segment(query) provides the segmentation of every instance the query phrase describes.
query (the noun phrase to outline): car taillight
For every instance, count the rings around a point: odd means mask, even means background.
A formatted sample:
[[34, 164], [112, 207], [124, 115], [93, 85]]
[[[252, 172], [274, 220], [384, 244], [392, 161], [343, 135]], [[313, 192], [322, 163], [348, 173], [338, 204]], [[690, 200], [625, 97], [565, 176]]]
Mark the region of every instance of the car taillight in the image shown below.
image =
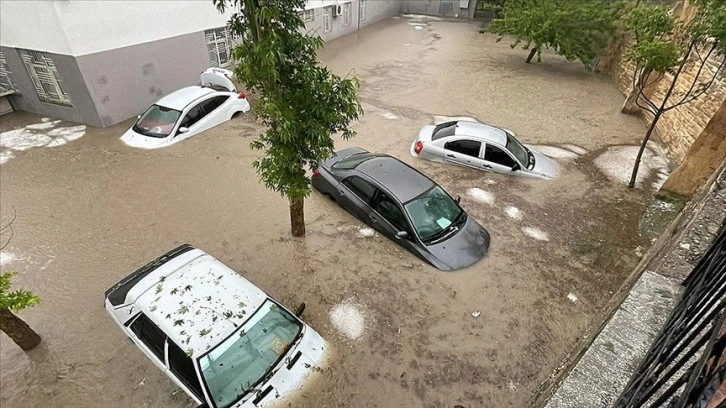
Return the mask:
[[319, 170], [320, 169], [316, 168], [314, 169], [313, 170], [313, 175], [316, 176], [320, 174]]
[[245, 92], [240, 92], [238, 98], [239, 99], [245, 99], [246, 97], [246, 96]]
[[415, 145], [414, 150], [416, 154], [420, 154], [420, 153], [423, 149], [423, 144], [421, 141], [417, 141]]

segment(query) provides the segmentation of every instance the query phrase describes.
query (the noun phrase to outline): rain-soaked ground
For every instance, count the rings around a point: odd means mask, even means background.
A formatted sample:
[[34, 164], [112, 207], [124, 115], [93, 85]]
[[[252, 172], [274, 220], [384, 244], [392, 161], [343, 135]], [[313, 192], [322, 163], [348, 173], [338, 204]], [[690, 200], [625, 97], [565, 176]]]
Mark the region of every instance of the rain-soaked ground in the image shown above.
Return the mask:
[[[618, 113], [623, 97], [609, 80], [546, 53], [541, 64], [524, 64], [526, 53], [482, 35], [475, 24], [429, 20], [412, 25], [412, 20], [394, 18], [328, 44], [319, 57], [339, 74], [354, 73], [363, 80], [360, 94], [366, 114], [355, 126], [359, 136], [336, 147], [360, 146], [400, 157], [444, 186], [493, 236], [489, 256], [468, 269], [451, 273], [437, 271], [377, 234], [368, 237], [363, 224], [315, 192], [306, 203], [307, 238], [290, 238], [286, 201], [260, 184], [250, 164], [256, 155], [248, 146], [260, 129], [248, 114], [173, 147], [149, 151], [127, 148], [118, 139], [130, 121], [105, 129], [84, 129], [22, 113], [2, 116], [2, 135], [1, 199], [2, 219], [6, 222], [17, 211], [12, 240], [3, 253], [3, 270], [18, 270], [16, 284], [40, 294], [43, 303], [20, 313], [45, 339], [40, 347], [26, 354], [0, 334], [0, 407], [175, 407], [193, 404], [122, 334], [102, 308], [103, 291], [129, 272], [185, 241], [205, 249], [291, 308], [306, 301], [305, 319], [333, 345], [327, 367], [289, 405], [297, 407], [522, 407], [578, 340], [630, 271], [647, 241], [638, 235], [638, 218], [651, 197], [659, 166], [655, 165], [638, 190], [629, 190], [620, 179], [627, 177], [634, 148], [645, 130], [641, 120]], [[408, 149], [419, 127], [436, 121], [435, 116], [468, 116], [513, 130], [527, 143], [539, 146], [558, 161], [560, 176], [554, 181], [525, 180], [415, 160]]]

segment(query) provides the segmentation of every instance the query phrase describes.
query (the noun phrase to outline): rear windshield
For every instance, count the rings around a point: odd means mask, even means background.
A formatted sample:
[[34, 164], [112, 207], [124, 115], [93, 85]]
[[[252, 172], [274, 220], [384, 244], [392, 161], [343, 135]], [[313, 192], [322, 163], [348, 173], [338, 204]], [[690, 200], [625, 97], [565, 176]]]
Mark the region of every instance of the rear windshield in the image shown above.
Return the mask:
[[432, 141], [440, 138], [454, 135], [456, 130], [457, 122], [446, 122], [436, 126], [432, 134]]
[[332, 165], [332, 168], [339, 169], [348, 170], [356, 168], [360, 164], [372, 158], [376, 157], [376, 155], [372, 153], [359, 153], [361, 154], [356, 154], [343, 159]]

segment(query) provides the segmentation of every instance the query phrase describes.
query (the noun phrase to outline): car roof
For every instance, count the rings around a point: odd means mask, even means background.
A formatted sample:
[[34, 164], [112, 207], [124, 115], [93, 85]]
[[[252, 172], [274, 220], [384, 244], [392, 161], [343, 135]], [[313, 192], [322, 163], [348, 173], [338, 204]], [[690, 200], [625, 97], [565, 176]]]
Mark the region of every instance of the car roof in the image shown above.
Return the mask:
[[505, 147], [508, 139], [505, 131], [499, 128], [484, 124], [475, 122], [462, 121], [458, 121], [455, 133], [456, 136], [470, 136], [486, 142], [493, 142]]
[[178, 90], [161, 98], [156, 104], [165, 107], [180, 111], [184, 109], [188, 105], [199, 98], [217, 91], [210, 88], [199, 86], [190, 86]]
[[170, 262], [161, 266], [151, 275], [143, 280], [152, 279], [142, 285], [147, 289], [135, 298], [134, 305], [152, 321], [173, 341], [190, 356], [195, 358], [205, 353], [230, 335], [247, 320], [264, 302], [268, 297], [265, 293], [240, 275], [203, 251], [196, 249], [183, 255], [184, 262]]
[[382, 185], [402, 203], [404, 203], [420, 195], [435, 185], [435, 183], [419, 172], [401, 161], [391, 156], [385, 155], [377, 155], [357, 165], [355, 170], [375, 180]]

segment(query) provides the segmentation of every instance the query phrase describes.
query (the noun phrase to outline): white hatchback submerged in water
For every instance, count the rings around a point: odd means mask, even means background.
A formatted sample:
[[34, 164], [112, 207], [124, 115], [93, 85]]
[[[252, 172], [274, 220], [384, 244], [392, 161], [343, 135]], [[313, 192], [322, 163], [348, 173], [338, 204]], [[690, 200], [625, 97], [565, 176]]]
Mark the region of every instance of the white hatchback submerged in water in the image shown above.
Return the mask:
[[150, 360], [202, 407], [217, 408], [267, 407], [293, 396], [303, 385], [312, 372], [324, 362], [327, 344], [321, 336], [298, 317], [305, 305], [293, 313], [241, 276], [205, 252], [190, 245], [182, 245], [149, 263], [123, 279], [105, 292], [105, 307], [120, 328], [147, 356]]
[[422, 128], [410, 148], [410, 153], [415, 157], [441, 163], [450, 163], [485, 171], [496, 172], [501, 174], [546, 179], [554, 179], [557, 175], [557, 167], [554, 161], [542, 154], [522, 144], [511, 131], [477, 122], [463, 121], [452, 121], [436, 125], [427, 125]]
[[218, 68], [208, 68], [200, 74], [201, 85], [187, 87], [176, 91], [162, 98], [150, 107], [142, 114], [138, 116], [138, 121], [122, 135], [121, 140], [129, 146], [150, 149], [164, 147], [196, 135], [231, 119], [235, 114], [250, 111], [250, 105], [244, 92], [238, 92], [231, 80], [233, 73], [229, 70]]

